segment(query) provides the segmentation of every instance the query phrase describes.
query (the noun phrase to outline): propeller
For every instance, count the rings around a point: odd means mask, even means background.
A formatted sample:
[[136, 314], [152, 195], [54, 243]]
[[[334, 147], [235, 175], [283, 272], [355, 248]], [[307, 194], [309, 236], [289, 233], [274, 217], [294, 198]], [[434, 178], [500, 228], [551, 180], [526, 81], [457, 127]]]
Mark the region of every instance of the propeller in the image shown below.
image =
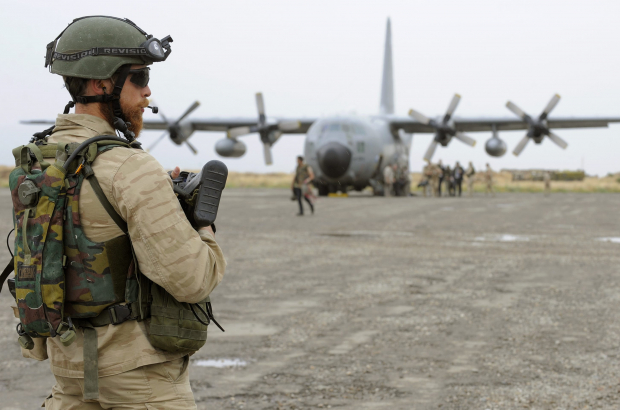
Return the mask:
[[546, 136], [557, 145], [564, 150], [568, 145], [565, 141], [550, 130], [547, 123], [548, 114], [553, 110], [560, 100], [560, 96], [556, 93], [551, 99], [543, 111], [537, 119], [534, 119], [509, 100], [506, 104], [507, 108], [528, 124], [528, 130], [526, 134], [519, 142], [513, 151], [514, 156], [519, 156], [531, 138], [535, 143], [540, 144], [545, 136]]
[[256, 103], [258, 114], [258, 120], [257, 125], [236, 127], [228, 130], [227, 137], [232, 139], [253, 133], [258, 133], [263, 144], [265, 163], [270, 166], [273, 162], [271, 148], [275, 142], [279, 139], [283, 132], [297, 130], [301, 125], [299, 121], [286, 121], [272, 122], [268, 121], [265, 112], [265, 106], [262, 92], [256, 93]]
[[185, 143], [194, 154], [198, 153], [197, 149], [188, 141], [188, 139], [194, 131], [193, 128], [183, 127], [180, 122], [200, 106], [199, 101], [195, 101], [174, 123], [170, 122], [160, 109], [158, 112], [168, 127], [166, 131], [147, 149], [150, 151], [169, 134], [172, 141], [178, 145]]
[[475, 146], [476, 142], [474, 139], [454, 128], [454, 124], [450, 122], [451, 118], [459, 103], [461, 98], [460, 94], [455, 94], [441, 122], [435, 120], [427, 117], [423, 114], [413, 109], [409, 110], [409, 115], [417, 121], [423, 124], [429, 125], [435, 129], [435, 135], [424, 156], [424, 159], [430, 161], [435, 152], [437, 145], [447, 146], [450, 141], [453, 137], [470, 146]]

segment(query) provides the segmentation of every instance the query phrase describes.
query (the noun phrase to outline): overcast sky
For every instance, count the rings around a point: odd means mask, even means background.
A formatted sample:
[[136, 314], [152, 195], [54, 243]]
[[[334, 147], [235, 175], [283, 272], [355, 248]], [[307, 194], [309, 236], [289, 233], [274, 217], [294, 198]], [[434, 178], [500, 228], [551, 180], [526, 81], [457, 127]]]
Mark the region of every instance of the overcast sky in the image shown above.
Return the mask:
[[[442, 115], [455, 91], [463, 95], [456, 116], [511, 117], [504, 104], [510, 99], [531, 115], [538, 115], [555, 92], [563, 97], [551, 116], [620, 116], [620, 42], [620, 1], [528, 1], [473, 0], [461, 1], [290, 1], [107, 1], [101, 2], [1, 0], [0, 26], [3, 33], [0, 73], [3, 83], [0, 102], [0, 136], [3, 140], [0, 164], [12, 164], [11, 148], [27, 142], [31, 134], [43, 128], [18, 124], [21, 119], [54, 119], [69, 99], [60, 79], [43, 68], [45, 48], [74, 18], [103, 13], [128, 18], [159, 39], [170, 33], [174, 40], [169, 60], [152, 66], [150, 86], [158, 106], [170, 118], [180, 115], [195, 99], [202, 103], [191, 117], [256, 116], [254, 93], [263, 91], [268, 116], [311, 117], [342, 113], [375, 114], [378, 110], [386, 18], [391, 17], [392, 29], [396, 113], [405, 115], [411, 107], [430, 116]], [[578, 169], [584, 164], [586, 172], [599, 175], [619, 171], [620, 124], [606, 129], [556, 130], [570, 145], [563, 151], [546, 139], [541, 146], [530, 143], [518, 159], [508, 152], [503, 158], [490, 158], [483, 150], [490, 133], [471, 133], [478, 143], [473, 149], [454, 140], [447, 149], [438, 149], [434, 159], [472, 161], [479, 166], [489, 161], [494, 169], [516, 168]], [[262, 148], [256, 135], [244, 137], [249, 150], [242, 159], [223, 159], [231, 171], [288, 172], [294, 168], [294, 156], [303, 153], [303, 136], [285, 136], [273, 147], [274, 165], [268, 167], [263, 164]], [[213, 144], [225, 134], [198, 132], [190, 140], [200, 151], [198, 157], [166, 140], [151, 152], [166, 167], [200, 168], [207, 160], [217, 157]], [[420, 170], [423, 155], [431, 139], [431, 134], [416, 134], [412, 142], [411, 170]], [[511, 151], [525, 132], [501, 132]], [[141, 138], [147, 146], [162, 133], [145, 131]], [[144, 118], [157, 118], [148, 111]]]

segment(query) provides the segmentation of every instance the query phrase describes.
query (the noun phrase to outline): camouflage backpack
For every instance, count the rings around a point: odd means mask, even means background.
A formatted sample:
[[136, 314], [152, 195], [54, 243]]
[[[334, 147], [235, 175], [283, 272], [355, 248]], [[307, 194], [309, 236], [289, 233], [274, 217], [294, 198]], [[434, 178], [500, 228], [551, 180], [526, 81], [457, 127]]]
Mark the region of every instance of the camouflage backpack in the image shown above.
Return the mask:
[[[80, 223], [79, 212], [79, 197], [83, 180], [88, 177], [94, 190], [101, 190], [90, 166], [98, 154], [114, 147], [130, 145], [117, 137], [103, 136], [96, 141], [90, 140], [83, 144], [30, 144], [13, 149], [17, 167], [10, 174], [9, 181], [14, 211], [15, 241], [14, 269], [16, 273], [15, 280], [15, 293], [20, 319], [20, 344], [26, 349], [31, 342], [28, 337], [55, 337], [59, 335], [63, 343], [70, 344], [75, 337], [73, 320], [96, 318], [107, 308], [120, 303], [136, 304], [139, 294], [135, 261], [132, 255], [131, 244], [127, 236], [122, 236], [103, 243], [91, 242], [85, 235]], [[50, 165], [43, 158], [56, 157], [55, 163]], [[38, 162], [40, 169], [32, 168]]]

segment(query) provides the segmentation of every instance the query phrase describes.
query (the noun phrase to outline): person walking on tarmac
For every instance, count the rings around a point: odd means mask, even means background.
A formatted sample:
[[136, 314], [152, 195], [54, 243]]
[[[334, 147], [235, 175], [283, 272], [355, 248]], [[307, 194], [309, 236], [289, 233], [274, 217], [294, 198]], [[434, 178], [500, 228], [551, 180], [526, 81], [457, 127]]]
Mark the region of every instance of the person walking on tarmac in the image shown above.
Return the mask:
[[472, 196], [473, 194], [473, 190], [475, 179], [475, 175], [476, 171], [471, 161], [470, 160], [467, 170], [465, 171], [466, 179], [467, 177], [468, 196]]
[[455, 192], [457, 189], [459, 198], [462, 194], [462, 184], [464, 173], [464, 171], [459, 162], [457, 161], [453, 172], [454, 178], [454, 182]]
[[544, 171], [543, 177], [544, 185], [544, 191], [545, 195], [549, 195], [551, 191], [551, 176], [549, 171]]
[[391, 196], [395, 180], [395, 176], [394, 169], [397, 165], [386, 165], [383, 170], [384, 184], [384, 196], [387, 197]]
[[[134, 141], [142, 129], [142, 114], [148, 104], [150, 64], [166, 60], [171, 51], [169, 37], [159, 40], [149, 35], [130, 20], [103, 16], [76, 18], [47, 48], [46, 65], [55, 74], [62, 76], [71, 99], [63, 114], [58, 115], [55, 126], [36, 136], [37, 144], [30, 144], [33, 150], [43, 152], [34, 167], [53, 165], [56, 147], [61, 144], [68, 149], [98, 135], [114, 136], [117, 131], [125, 136], [127, 143], [88, 153], [93, 162], [86, 162], [88, 155], [74, 173], [87, 173], [79, 192], [77, 187], [71, 200], [76, 201], [73, 224], [79, 221], [85, 237], [96, 244], [90, 250], [103, 249], [111, 259], [98, 253], [91, 269], [103, 269], [101, 274], [114, 283], [115, 302], [96, 316], [79, 319], [79, 309], [92, 309], [108, 285], [95, 276], [72, 277], [69, 267], [64, 271], [66, 276], [64, 312], [75, 312], [74, 319], [69, 328], [45, 338], [34, 338], [34, 345], [22, 346], [22, 355], [42, 361], [49, 358], [56, 383], [44, 404], [46, 409], [196, 409], [188, 373], [189, 352], [185, 351], [163, 350], [153, 345], [157, 329], [149, 316], [157, 313], [154, 306], [143, 304], [139, 293], [159, 289], [172, 300], [199, 306], [222, 280], [226, 262], [211, 227], [195, 229], [185, 215], [173, 190], [171, 178], [157, 161]], [[172, 177], [178, 176], [180, 170], [175, 168]], [[44, 151], [46, 145], [55, 152]], [[76, 114], [68, 114], [73, 106]]]
[[439, 160], [436, 166], [439, 168], [439, 172], [438, 191], [438, 195], [436, 196], [441, 197], [442, 195], [442, 186], [445, 176], [445, 170], [442, 164], [442, 160]]
[[294, 179], [293, 178], [292, 186], [293, 192], [298, 202], [299, 210], [298, 216], [304, 216], [304, 211], [302, 203], [302, 196], [307, 203], [309, 204], [312, 214], [314, 214], [314, 206], [311, 200], [307, 194], [310, 189], [309, 184], [315, 177], [314, 173], [311, 167], [304, 162], [304, 158], [301, 156], [297, 156], [297, 166]]
[[441, 192], [440, 185], [441, 177], [443, 174], [443, 172], [441, 168], [438, 164], [434, 164], [430, 163], [431, 169], [431, 181], [433, 196], [438, 197], [440, 196]]
[[445, 183], [445, 187], [447, 196], [454, 196], [454, 189], [453, 176], [452, 171], [449, 165], [446, 165], [443, 172], [443, 178]]
[[433, 196], [433, 188], [432, 184], [433, 170], [433, 164], [428, 160], [426, 160], [426, 164], [423, 168], [423, 178], [421, 182], [421, 186], [423, 190], [423, 197], [429, 197]]
[[493, 172], [488, 162], [486, 165], [485, 178], [486, 186], [485, 195], [490, 193], [492, 196], [496, 196], [495, 195], [493, 188]]

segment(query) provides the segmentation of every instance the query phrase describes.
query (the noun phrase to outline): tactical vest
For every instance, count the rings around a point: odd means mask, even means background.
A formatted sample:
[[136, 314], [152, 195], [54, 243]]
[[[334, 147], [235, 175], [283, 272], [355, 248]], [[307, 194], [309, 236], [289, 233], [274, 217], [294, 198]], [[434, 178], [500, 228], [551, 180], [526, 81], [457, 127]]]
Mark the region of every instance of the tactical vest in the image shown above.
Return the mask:
[[308, 166], [307, 164], [304, 164], [296, 168], [295, 183], [301, 186], [305, 180], [309, 177]]
[[[0, 276], [0, 289], [12, 270], [16, 272], [14, 283], [9, 286], [16, 300], [20, 319], [18, 330], [20, 345], [26, 349], [33, 349], [33, 337], [59, 337], [62, 344], [69, 345], [75, 340], [75, 326], [84, 329], [84, 349], [85, 399], [98, 399], [98, 384], [97, 335], [94, 327], [120, 324], [127, 320], [149, 320], [149, 340], [153, 346], [171, 352], [194, 352], [205, 344], [207, 337], [207, 326], [213, 318], [209, 297], [197, 304], [179, 303], [162, 288], [140, 273], [128, 233], [127, 224], [108, 201], [97, 180], [91, 166], [99, 154], [116, 147], [135, 148], [140, 146], [113, 136], [98, 136], [81, 143], [48, 144], [44, 139], [13, 149], [16, 165], [9, 178], [13, 207], [15, 234], [14, 254], [11, 262]], [[80, 222], [79, 201], [82, 184], [87, 179], [103, 206], [125, 235], [103, 242], [93, 242], [87, 238]], [[50, 164], [44, 160], [53, 156], [56, 162]]]

